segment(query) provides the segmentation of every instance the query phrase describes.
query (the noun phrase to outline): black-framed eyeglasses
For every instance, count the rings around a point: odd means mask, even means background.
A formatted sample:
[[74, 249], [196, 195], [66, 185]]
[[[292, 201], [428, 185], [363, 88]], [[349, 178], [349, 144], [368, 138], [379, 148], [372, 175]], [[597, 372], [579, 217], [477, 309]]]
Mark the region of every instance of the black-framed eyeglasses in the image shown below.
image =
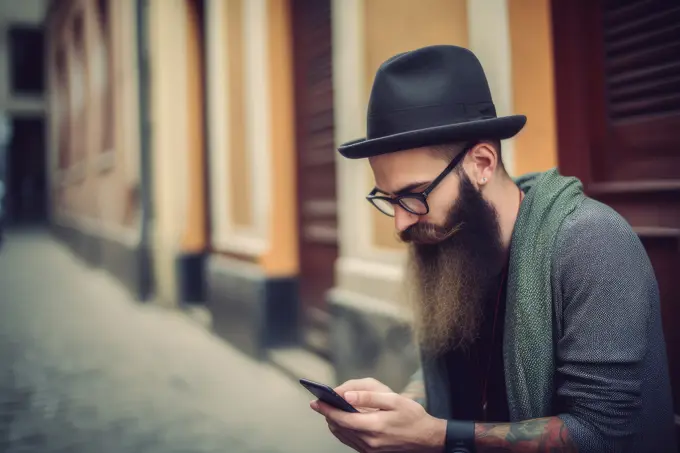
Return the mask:
[[395, 216], [395, 205], [399, 205], [408, 212], [420, 216], [425, 215], [429, 213], [429, 206], [427, 202], [427, 197], [448, 174], [456, 168], [466, 154], [474, 145], [474, 144], [465, 147], [429, 185], [422, 192], [411, 192], [395, 196], [377, 195], [378, 189], [374, 188], [366, 198], [372, 204], [382, 213], [391, 217]]

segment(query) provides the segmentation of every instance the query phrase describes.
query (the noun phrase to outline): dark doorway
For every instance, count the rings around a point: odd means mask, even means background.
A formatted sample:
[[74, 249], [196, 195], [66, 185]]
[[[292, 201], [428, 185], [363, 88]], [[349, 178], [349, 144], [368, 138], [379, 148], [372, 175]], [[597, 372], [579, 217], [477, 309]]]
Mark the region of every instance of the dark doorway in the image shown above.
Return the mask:
[[559, 162], [561, 173], [580, 177], [589, 195], [611, 206], [627, 219], [641, 239], [652, 262], [659, 283], [663, 321], [673, 389], [676, 424], [680, 421], [680, 316], [680, 190], [680, 62], [680, 5], [675, 1], [552, 0]]
[[47, 193], [45, 147], [45, 125], [43, 117], [29, 117], [17, 116], [12, 119], [12, 135], [8, 145], [7, 154], [6, 196], [5, 201], [7, 223], [16, 225], [42, 223], [47, 220]]
[[326, 306], [326, 292], [334, 285], [334, 267], [338, 252], [333, 109], [331, 11], [331, 0], [293, 0], [292, 4], [295, 81], [296, 131], [300, 264], [299, 287], [304, 341], [308, 347], [322, 354], [328, 353], [327, 332], [328, 316]]

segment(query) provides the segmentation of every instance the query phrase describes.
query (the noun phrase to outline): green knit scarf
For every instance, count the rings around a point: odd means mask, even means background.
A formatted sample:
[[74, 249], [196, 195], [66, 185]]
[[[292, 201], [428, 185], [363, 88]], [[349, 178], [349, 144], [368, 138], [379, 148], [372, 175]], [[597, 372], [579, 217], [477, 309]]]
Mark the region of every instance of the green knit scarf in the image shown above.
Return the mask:
[[554, 373], [555, 367], [553, 325], [554, 316], [551, 278], [553, 257], [560, 252], [555, 250], [556, 238], [564, 220], [575, 210], [584, 198], [581, 182], [575, 178], [561, 176], [555, 168], [544, 173], [532, 173], [515, 179], [516, 183], [525, 194], [513, 232], [510, 251], [503, 355], [511, 420], [516, 421], [550, 415], [554, 390]]

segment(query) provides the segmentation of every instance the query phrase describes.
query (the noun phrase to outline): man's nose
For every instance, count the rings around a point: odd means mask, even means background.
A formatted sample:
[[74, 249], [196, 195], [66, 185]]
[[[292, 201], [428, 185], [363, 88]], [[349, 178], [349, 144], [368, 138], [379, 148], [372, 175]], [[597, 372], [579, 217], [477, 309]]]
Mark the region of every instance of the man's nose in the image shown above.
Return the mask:
[[401, 206], [397, 205], [395, 208], [395, 217], [394, 215], [395, 222], [395, 226], [398, 233], [400, 233], [405, 230], [412, 225], [418, 222], [418, 216], [407, 211]]

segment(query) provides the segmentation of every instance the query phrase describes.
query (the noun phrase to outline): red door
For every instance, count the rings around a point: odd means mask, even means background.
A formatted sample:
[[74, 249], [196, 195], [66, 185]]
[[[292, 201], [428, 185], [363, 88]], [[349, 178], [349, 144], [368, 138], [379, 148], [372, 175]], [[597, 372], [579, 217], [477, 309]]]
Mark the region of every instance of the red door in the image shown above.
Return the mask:
[[328, 318], [325, 301], [326, 293], [334, 284], [334, 266], [337, 255], [337, 232], [333, 106], [331, 35], [331, 0], [292, 0], [293, 34], [295, 81], [297, 159], [300, 262], [299, 288], [305, 342], [313, 349], [325, 354], [327, 350], [326, 326]]
[[552, 0], [559, 159], [561, 172], [582, 178], [588, 194], [611, 206], [626, 218], [639, 235], [652, 261], [660, 288], [663, 320], [673, 389], [676, 424], [680, 413], [680, 266], [680, 5], [677, 1], [583, 0]]

